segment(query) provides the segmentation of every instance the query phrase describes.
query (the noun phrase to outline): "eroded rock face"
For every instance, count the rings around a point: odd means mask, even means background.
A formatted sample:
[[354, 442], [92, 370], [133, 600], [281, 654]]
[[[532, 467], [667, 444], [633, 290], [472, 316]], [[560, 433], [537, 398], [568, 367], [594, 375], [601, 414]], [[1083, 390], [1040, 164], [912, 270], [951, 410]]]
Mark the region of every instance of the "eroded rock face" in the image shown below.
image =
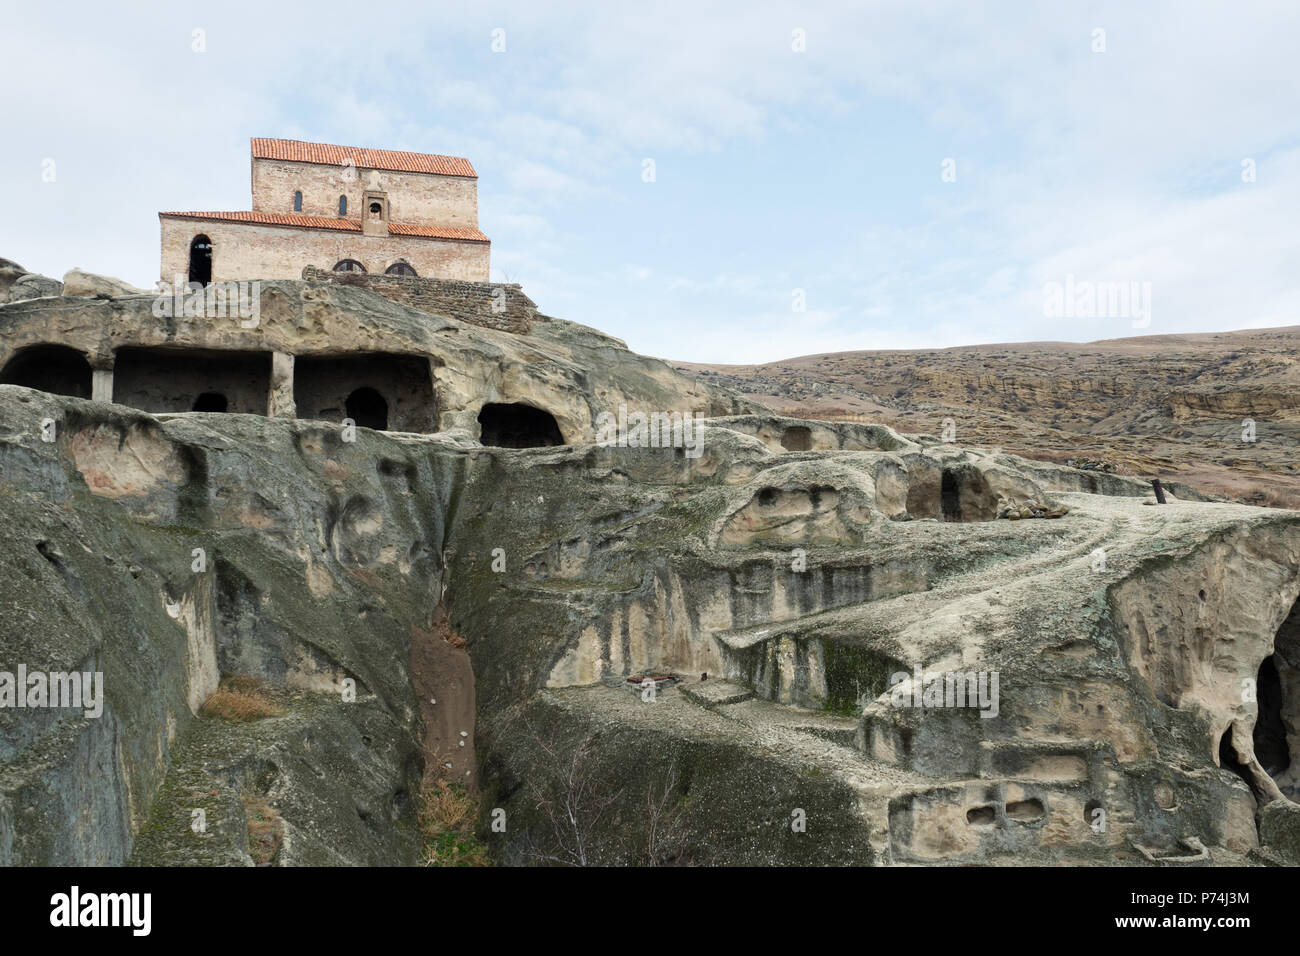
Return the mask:
[[[453, 776], [508, 813], [507, 834], [483, 833], [501, 862], [1198, 864], [1294, 860], [1300, 737], [1300, 514], [1179, 498], [1148, 508], [1139, 482], [1110, 475], [1081, 490], [1077, 471], [860, 425], [806, 422], [755, 412], [706, 417], [693, 450], [595, 445], [585, 429], [619, 402], [669, 409], [676, 378], [591, 332], [539, 321], [529, 338], [442, 323], [354, 289], [285, 283], [261, 333], [280, 352], [342, 334], [356, 348], [404, 337], [438, 356], [440, 434], [347, 433], [336, 423], [244, 414], [162, 414], [0, 385], [0, 668], [103, 673], [103, 711], [0, 707], [0, 863], [254, 863], [250, 819], [273, 814], [279, 865], [416, 863], [415, 794], [430, 771]], [[503, 401], [546, 394], [566, 444], [534, 448], [484, 447], [466, 421], [488, 394]], [[82, 300], [67, 323], [35, 302], [0, 309], [0, 328], [127, 331], [113, 316], [140, 311], [120, 300]], [[220, 679], [255, 678], [274, 688], [279, 714], [234, 727], [203, 712]], [[570, 839], [548, 811], [571, 795], [582, 781]], [[714, 413], [735, 411], [726, 395], [703, 389], [692, 396]], [[209, 822], [206, 840], [191, 829], [195, 809]], [[228, 332], [193, 328], [210, 345]]]
[[[806, 757], [856, 794], [851, 819], [871, 848], [860, 859], [878, 862], [1067, 861], [1082, 863], [1183, 861], [1190, 841], [1217, 862], [1247, 859], [1257, 846], [1256, 805], [1279, 795], [1266, 774], [1248, 782], [1217, 763], [1217, 732], [1237, 720], [1249, 749], [1255, 706], [1227, 689], [1257, 671], [1300, 591], [1300, 520], [1289, 513], [1178, 501], [1153, 509], [1135, 497], [1048, 493], [1015, 458], [942, 448], [844, 453], [819, 458], [747, 443], [720, 421], [709, 423], [704, 446], [724, 464], [691, 475], [669, 451], [646, 450], [606, 462], [604, 449], [578, 466], [576, 450], [529, 454], [509, 473], [497, 460], [489, 480], [472, 470], [458, 518], [480, 543], [453, 556], [450, 573], [466, 582], [449, 600], [458, 631], [470, 636], [490, 731], [517, 740], [520, 725], [492, 720], [544, 681], [547, 706], [606, 733], [662, 734], [676, 741], [700, 736], [759, 752], [788, 747], [793, 778]], [[932, 500], [931, 476], [959, 466], [987, 500], [1031, 502], [1023, 520], [990, 506], [962, 514], [908, 514], [917, 478]], [[1208, 641], [1198, 664], [1172, 634], [1193, 608], [1215, 602], [1211, 625], [1240, 659], [1231, 662]], [[1127, 655], [1131, 632], [1144, 616], [1163, 615], [1159, 646], [1179, 667]], [[619, 685], [643, 674], [679, 674], [685, 682], [636, 711]], [[756, 695], [703, 709], [690, 703], [704, 672]], [[969, 706], [927, 698], [928, 674], [969, 676]], [[485, 572], [492, 547], [520, 557], [519, 577]], [[543, 772], [502, 744], [506, 793], [513, 775]], [[531, 626], [508, 650], [492, 638], [520, 614]], [[897, 706], [890, 684], [901, 673], [906, 706]], [[775, 833], [791, 810], [755, 824]], [[719, 823], [701, 809], [702, 831]], [[983, 700], [996, 673], [995, 699]]]
[[[73, 297], [107, 294], [108, 286], [75, 285], [67, 297], [12, 301], [0, 311], [0, 373], [33, 349], [57, 345], [86, 363], [84, 393], [47, 389], [89, 398], [91, 370], [115, 375], [113, 400], [152, 412], [186, 412], [197, 403], [175, 381], [184, 378], [194, 394], [210, 392], [212, 370], [220, 362], [228, 383], [229, 410], [341, 422], [346, 415], [363, 425], [410, 432], [463, 431], [478, 439], [484, 407], [521, 405], [547, 414], [566, 444], [595, 441], [597, 415], [621, 405], [636, 410], [722, 415], [753, 411], [757, 407], [722, 389], [697, 383], [660, 361], [632, 354], [621, 341], [559, 318], [535, 323], [527, 335], [462, 322], [450, 316], [428, 313], [361, 288], [327, 282], [269, 281], [258, 284], [254, 317], [252, 288], [236, 296], [195, 303], [177, 309], [175, 297], [114, 291], [111, 298]], [[387, 425], [377, 426], [346, 406], [346, 396], [360, 384], [382, 385], [400, 378], [403, 386], [391, 391]], [[15, 383], [41, 387], [30, 378]]]
[[6, 259], [0, 259], [0, 303], [15, 302], [31, 299], [62, 295], [62, 283], [48, 277], [29, 272], [17, 263]]
[[145, 294], [146, 290], [139, 289], [120, 279], [88, 272], [78, 269], [72, 269], [63, 278], [61, 294], [66, 297], [83, 297], [112, 298], [124, 296]]

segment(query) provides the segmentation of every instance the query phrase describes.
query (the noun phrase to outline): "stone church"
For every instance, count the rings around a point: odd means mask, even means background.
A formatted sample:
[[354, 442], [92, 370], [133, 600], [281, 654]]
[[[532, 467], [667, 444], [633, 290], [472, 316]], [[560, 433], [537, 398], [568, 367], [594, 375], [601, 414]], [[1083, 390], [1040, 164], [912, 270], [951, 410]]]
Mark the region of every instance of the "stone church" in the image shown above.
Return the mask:
[[298, 279], [306, 267], [345, 272], [398, 275], [485, 282], [489, 280], [490, 240], [478, 228], [476, 171], [466, 158], [255, 137], [251, 141], [252, 211], [160, 212], [162, 282], [172, 283], [177, 275], [185, 281], [202, 283], [260, 279]]

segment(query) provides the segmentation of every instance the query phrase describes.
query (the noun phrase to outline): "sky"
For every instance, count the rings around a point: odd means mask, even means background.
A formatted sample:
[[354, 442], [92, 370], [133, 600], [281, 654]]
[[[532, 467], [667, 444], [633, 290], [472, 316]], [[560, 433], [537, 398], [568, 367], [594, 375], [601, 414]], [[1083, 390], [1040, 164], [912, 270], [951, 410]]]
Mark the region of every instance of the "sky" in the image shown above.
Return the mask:
[[[249, 138], [263, 136], [467, 156], [478, 171], [480, 228], [492, 239], [492, 280], [520, 282], [543, 312], [599, 328], [644, 353], [686, 362], [749, 363], [831, 351], [1102, 338], [1300, 324], [1300, 4], [1294, 0], [1055, 2], [632, 3], [244, 3], [42, 3], [1, 11], [7, 34], [0, 75], [5, 130], [0, 171], [17, 193], [0, 206], [0, 255], [56, 278], [74, 266], [151, 288], [159, 277], [159, 209], [250, 209]], [[1065, 288], [1071, 308], [1049, 304]]]

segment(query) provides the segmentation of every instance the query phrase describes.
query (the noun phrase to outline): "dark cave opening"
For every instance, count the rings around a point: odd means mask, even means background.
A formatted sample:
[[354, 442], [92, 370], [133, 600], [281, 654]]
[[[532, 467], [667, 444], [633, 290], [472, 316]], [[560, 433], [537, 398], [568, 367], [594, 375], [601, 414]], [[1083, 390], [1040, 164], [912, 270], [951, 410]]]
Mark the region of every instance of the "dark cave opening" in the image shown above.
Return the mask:
[[1238, 760], [1236, 752], [1231, 742], [1232, 730], [1231, 726], [1225, 730], [1220, 739], [1219, 748], [1219, 761], [1221, 767], [1238, 775], [1247, 785], [1253, 794], [1258, 797], [1256, 783], [1249, 770]]
[[216, 392], [205, 392], [196, 397], [192, 411], [223, 413], [227, 412], [229, 403], [226, 395]]
[[1275, 655], [1270, 655], [1261, 663], [1256, 684], [1259, 711], [1253, 732], [1253, 743], [1256, 756], [1267, 773], [1275, 778], [1286, 771], [1291, 763], [1286, 731], [1282, 716], [1283, 700], [1282, 682], [1275, 660]]
[[0, 384], [14, 384], [55, 394], [89, 399], [91, 395], [92, 370], [85, 356], [75, 348], [59, 345], [37, 345], [24, 348], [13, 355], [0, 374]]
[[942, 517], [944, 521], [962, 521], [962, 514], [959, 477], [956, 472], [950, 469], [944, 469], [942, 473], [940, 495]]
[[369, 387], [362, 387], [353, 391], [346, 399], [345, 406], [347, 417], [352, 419], [357, 426], [379, 431], [388, 430], [388, 406], [386, 401], [376, 389]]
[[554, 417], [544, 410], [520, 403], [503, 404], [499, 403], [488, 403], [483, 406], [478, 416], [481, 429], [481, 445], [516, 448], [549, 447], [563, 445], [564, 440]]

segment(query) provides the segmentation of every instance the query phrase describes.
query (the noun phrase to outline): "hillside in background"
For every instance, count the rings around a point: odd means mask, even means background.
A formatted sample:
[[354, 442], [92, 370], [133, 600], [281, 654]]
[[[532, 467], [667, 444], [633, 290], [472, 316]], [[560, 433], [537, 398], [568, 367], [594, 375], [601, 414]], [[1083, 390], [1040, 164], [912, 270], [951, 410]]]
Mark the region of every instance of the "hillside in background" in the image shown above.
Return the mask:
[[[951, 418], [960, 444], [995, 448], [1061, 464], [1071, 460], [1142, 478], [1174, 478], [1209, 494], [1275, 507], [1300, 508], [1300, 326], [1221, 333], [1146, 336], [1085, 343], [1039, 342], [922, 350], [861, 351], [807, 356], [756, 366], [710, 365], [676, 362], [673, 367], [713, 383], [729, 386], [785, 414], [798, 417], [879, 422], [909, 433], [941, 434], [944, 419]], [[1254, 420], [1256, 442], [1242, 441], [1246, 418]]]

